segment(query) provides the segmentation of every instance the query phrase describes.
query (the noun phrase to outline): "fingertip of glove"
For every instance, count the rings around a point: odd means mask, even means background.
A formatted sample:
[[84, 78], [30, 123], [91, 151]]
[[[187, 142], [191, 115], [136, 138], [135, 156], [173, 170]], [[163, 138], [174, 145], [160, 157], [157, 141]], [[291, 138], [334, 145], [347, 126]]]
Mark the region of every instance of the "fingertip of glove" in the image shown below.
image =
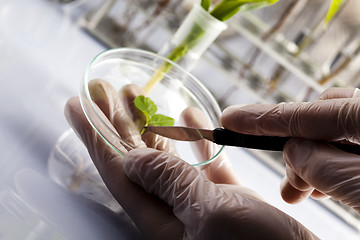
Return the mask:
[[135, 97], [139, 95], [145, 95], [145, 93], [143, 89], [137, 85], [135, 84], [129, 84], [122, 87], [121, 92], [124, 96], [128, 96]]
[[232, 105], [227, 107], [223, 110], [222, 115], [228, 117], [226, 116], [231, 115], [238, 110], [244, 107], [250, 105], [248, 104], [235, 104], [237, 105]]
[[300, 168], [305, 164], [307, 159], [309, 159], [309, 156], [312, 152], [313, 147], [314, 149], [314, 145], [313, 141], [299, 138], [292, 138], [287, 141], [287, 142], [284, 147], [283, 153], [285, 162], [293, 169]]
[[83, 112], [81, 107], [80, 100], [78, 97], [73, 97], [69, 99], [68, 100], [65, 105], [64, 109], [64, 113], [65, 117], [71, 126], [72, 126], [74, 122], [83, 122], [82, 115], [83, 117]]
[[186, 122], [190, 121], [194, 121], [198, 120], [198, 116], [203, 117], [203, 113], [202, 112], [199, 108], [195, 107], [187, 107], [181, 114], [181, 116], [184, 120]]
[[240, 104], [236, 105], [233, 105], [226, 108], [225, 109], [222, 113], [220, 121], [221, 121], [221, 125], [229, 129], [231, 129], [235, 126], [232, 125], [238, 125], [238, 115], [237, 113], [244, 107], [249, 105], [247, 104]]
[[65, 105], [64, 110], [65, 115], [68, 115], [70, 111], [71, 111], [75, 108], [80, 104], [80, 102], [78, 97], [73, 97], [69, 99], [68, 99]]
[[280, 192], [282, 199], [286, 202], [290, 204], [295, 204], [300, 202], [305, 199], [309, 197], [312, 191], [312, 189], [305, 191], [301, 191], [293, 187], [290, 183], [286, 177], [284, 177], [281, 182], [280, 187]]
[[187, 107], [181, 114], [181, 118], [185, 124], [185, 125], [190, 127], [205, 128], [212, 128], [212, 125], [202, 111], [202, 110], [196, 107]]

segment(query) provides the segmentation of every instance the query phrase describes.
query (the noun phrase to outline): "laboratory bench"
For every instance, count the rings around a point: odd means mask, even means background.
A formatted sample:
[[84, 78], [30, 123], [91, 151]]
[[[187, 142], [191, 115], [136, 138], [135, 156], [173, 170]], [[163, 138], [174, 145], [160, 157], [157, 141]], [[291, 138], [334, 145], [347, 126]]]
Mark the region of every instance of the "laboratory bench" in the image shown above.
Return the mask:
[[[80, 81], [89, 62], [99, 53], [111, 47], [127, 46], [125, 42], [118, 42], [118, 46], [107, 38], [103, 38], [97, 27], [104, 23], [88, 16], [90, 12], [95, 15], [92, 8], [103, 1], [0, 0], [0, 80], [2, 84], [0, 88], [0, 143], [2, 155], [0, 159], [0, 239], [141, 239], [139, 232], [126, 214], [116, 202], [112, 202], [110, 207], [80, 192], [67, 188], [56, 177], [57, 168], [51, 168], [50, 162], [59, 143], [64, 135], [72, 133], [63, 113], [64, 106], [68, 98], [79, 95]], [[295, 205], [286, 204], [280, 197], [280, 183], [285, 171], [281, 161], [273, 161], [282, 157], [261, 151], [251, 151], [227, 146], [225, 150], [244, 185], [258, 192], [266, 201], [290, 215], [299, 221], [322, 239], [359, 239], [360, 221], [355, 217], [329, 200], [319, 201], [309, 199]], [[289, 85], [283, 84], [279, 91], [267, 95], [261, 93], [261, 77], [255, 78], [260, 82], [255, 87], [248, 82], [236, 80], [236, 63], [243, 61], [235, 56], [236, 60], [226, 66], [226, 57], [237, 54], [230, 46], [245, 46], [253, 38], [252, 31], [245, 27], [255, 20], [245, 14], [227, 35], [220, 38], [205, 54], [193, 72], [209, 89], [219, 101], [221, 108], [234, 104], [298, 100], [298, 92], [292, 93], [288, 91]], [[148, 42], [141, 41], [137, 47], [156, 51], [173, 33], [167, 24], [156, 36], [147, 37]], [[283, 67], [293, 69], [288, 74], [299, 80], [296, 86], [305, 86], [310, 78], [310, 74], [295, 68], [294, 64], [304, 60], [290, 61], [279, 55], [276, 59]], [[278, 38], [267, 43], [265, 52], [271, 55], [275, 45], [283, 44], [284, 39]], [[311, 87], [315, 95], [327, 87], [311, 82]], [[243, 36], [237, 42], [231, 37], [234, 32]], [[253, 79], [263, 73], [256, 72], [251, 75]], [[236, 89], [231, 93], [226, 93], [230, 89]], [[176, 25], [177, 21], [173, 19], [172, 25]], [[254, 44], [263, 47], [253, 39]], [[108, 24], [114, 24], [107, 18]], [[258, 62], [267, 62], [265, 58]], [[231, 97], [224, 99], [224, 94]], [[159, 26], [165, 22], [160, 20]]]

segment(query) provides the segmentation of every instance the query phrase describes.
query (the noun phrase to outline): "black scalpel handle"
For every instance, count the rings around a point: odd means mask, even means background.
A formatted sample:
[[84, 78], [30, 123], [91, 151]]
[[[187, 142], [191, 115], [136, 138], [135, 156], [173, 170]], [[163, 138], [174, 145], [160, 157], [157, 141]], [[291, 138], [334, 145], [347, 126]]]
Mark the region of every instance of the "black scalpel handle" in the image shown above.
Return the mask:
[[278, 151], [282, 151], [285, 144], [289, 138], [289, 137], [262, 136], [258, 136], [238, 133], [233, 131], [221, 128], [216, 128], [213, 132], [214, 142], [221, 145], [234, 146], [248, 148], [266, 150]]
[[[234, 146], [248, 148], [264, 150], [277, 151], [282, 151], [286, 142], [289, 140], [289, 137], [264, 136], [260, 136], [244, 134], [239, 133], [229, 130], [221, 128], [217, 128], [213, 130], [214, 143], [221, 145]], [[344, 144], [331, 142], [330, 144], [344, 151], [355, 154], [360, 155], [360, 146], [351, 144]]]

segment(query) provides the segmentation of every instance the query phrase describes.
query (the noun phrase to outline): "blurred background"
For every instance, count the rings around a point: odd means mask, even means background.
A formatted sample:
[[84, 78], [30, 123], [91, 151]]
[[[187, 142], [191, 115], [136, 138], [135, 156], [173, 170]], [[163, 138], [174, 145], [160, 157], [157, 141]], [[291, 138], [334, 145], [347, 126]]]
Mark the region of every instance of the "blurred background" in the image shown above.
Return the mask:
[[[64, 143], [63, 139], [72, 134], [63, 115], [63, 108], [67, 99], [78, 94], [79, 85], [87, 65], [99, 53], [109, 48], [134, 47], [157, 52], [176, 31], [196, 0], [4, 0], [0, 0], [0, 144], [2, 152], [0, 160], [0, 239], [135, 239], [140, 238], [136, 228], [106, 190], [89, 160], [86, 152], [79, 143]], [[359, 87], [360, 83], [360, 37], [358, 33], [360, 2], [356, 0], [345, 0], [339, 11], [326, 28], [323, 21], [330, 4], [331, 0], [280, 0], [273, 7], [240, 13], [228, 22], [228, 27], [204, 54], [192, 72], [213, 94], [222, 109], [233, 104], [258, 103], [272, 103], [315, 100], [327, 87], [338, 86]], [[359, 239], [360, 217], [351, 210], [331, 200], [314, 201], [310, 199], [293, 207], [285, 203], [279, 198], [279, 183], [285, 172], [281, 154], [277, 153], [228, 148], [227, 152], [245, 184], [259, 192], [269, 202], [297, 219], [323, 239]], [[74, 161], [72, 157], [64, 154], [63, 149], [72, 147], [72, 155], [81, 161]], [[59, 162], [59, 156], [67, 158], [67, 163]], [[73, 182], [79, 179], [80, 183], [74, 187]]]

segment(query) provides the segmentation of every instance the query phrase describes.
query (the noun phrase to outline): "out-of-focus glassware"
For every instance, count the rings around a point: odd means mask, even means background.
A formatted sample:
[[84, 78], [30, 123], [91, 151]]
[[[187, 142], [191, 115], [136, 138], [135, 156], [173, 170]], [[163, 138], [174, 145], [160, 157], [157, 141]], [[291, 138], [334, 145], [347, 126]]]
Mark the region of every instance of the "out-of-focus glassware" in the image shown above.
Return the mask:
[[12, 190], [8, 188], [2, 188], [0, 192], [0, 227], [1, 239], [24, 239], [29, 240], [36, 239], [40, 240], [53, 239], [61, 239], [62, 237], [60, 233], [55, 230], [52, 226], [47, 223], [39, 216]]
[[115, 212], [121, 211], [122, 209], [107, 188], [102, 180], [85, 147], [83, 144], [73, 131], [70, 129], [63, 133], [51, 151], [48, 161], [48, 172], [50, 177], [59, 185], [73, 192], [81, 195], [107, 207]]

